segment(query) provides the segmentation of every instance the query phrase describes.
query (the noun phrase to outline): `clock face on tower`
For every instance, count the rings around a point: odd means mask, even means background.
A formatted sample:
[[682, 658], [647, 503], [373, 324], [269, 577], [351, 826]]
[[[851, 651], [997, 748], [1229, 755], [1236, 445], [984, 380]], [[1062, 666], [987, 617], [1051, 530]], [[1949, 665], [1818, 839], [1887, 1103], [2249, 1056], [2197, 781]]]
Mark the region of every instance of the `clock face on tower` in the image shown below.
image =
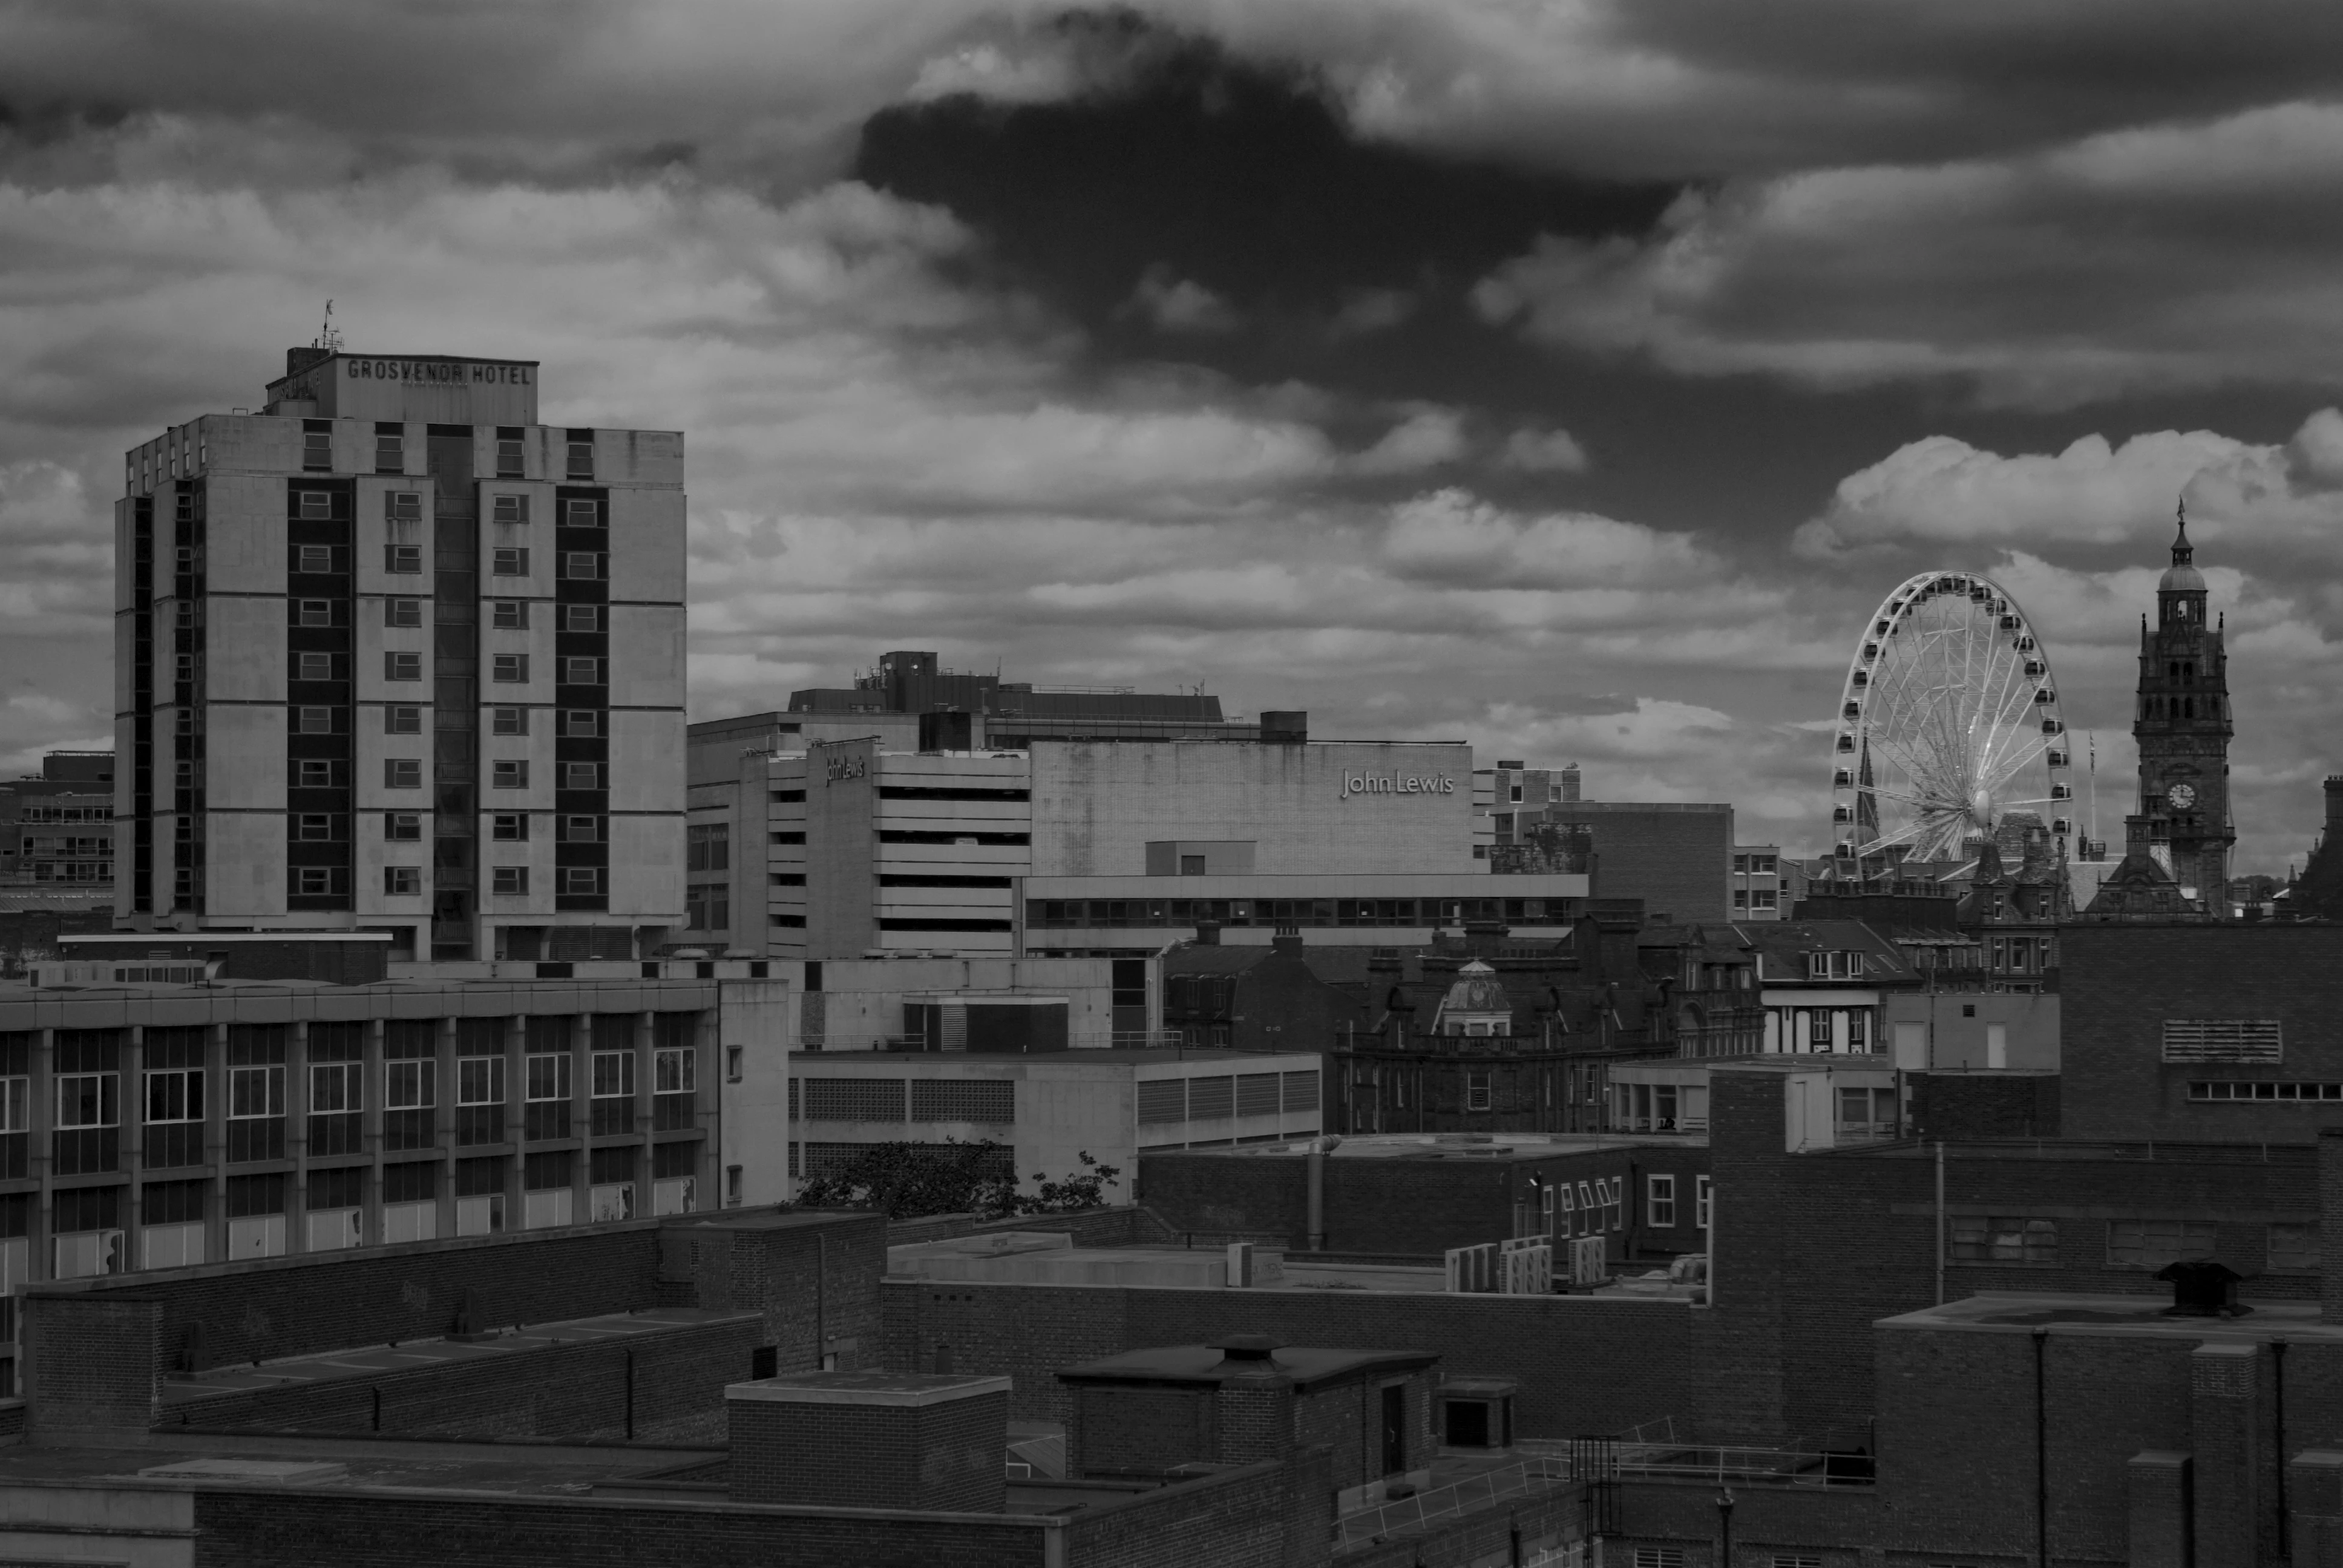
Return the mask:
[[2186, 810], [2193, 806], [2197, 798], [2197, 792], [2191, 785], [2185, 783], [2178, 783], [2172, 786], [2167, 792], [2167, 802], [2176, 809]]

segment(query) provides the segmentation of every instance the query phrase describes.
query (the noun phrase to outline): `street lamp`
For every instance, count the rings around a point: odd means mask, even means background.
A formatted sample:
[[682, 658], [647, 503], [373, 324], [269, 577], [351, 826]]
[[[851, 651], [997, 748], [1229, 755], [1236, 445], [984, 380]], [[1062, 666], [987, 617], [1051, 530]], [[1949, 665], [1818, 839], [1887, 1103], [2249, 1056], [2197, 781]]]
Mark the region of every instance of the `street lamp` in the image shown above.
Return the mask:
[[1715, 1500], [1719, 1519], [1722, 1548], [1718, 1568], [1732, 1568], [1733, 1558], [1732, 1539], [1732, 1517], [1735, 1499], [1730, 1488], [1721, 1487]]

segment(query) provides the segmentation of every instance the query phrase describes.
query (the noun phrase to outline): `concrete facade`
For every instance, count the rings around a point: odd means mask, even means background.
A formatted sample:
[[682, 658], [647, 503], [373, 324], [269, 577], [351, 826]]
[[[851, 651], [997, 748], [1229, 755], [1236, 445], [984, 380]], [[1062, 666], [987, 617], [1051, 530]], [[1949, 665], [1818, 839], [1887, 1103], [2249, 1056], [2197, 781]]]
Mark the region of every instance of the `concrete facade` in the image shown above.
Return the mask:
[[126, 821], [116, 920], [136, 927], [386, 929], [413, 958], [631, 958], [682, 919], [684, 640], [682, 438], [679, 433], [551, 427], [538, 423], [535, 362], [369, 357], [297, 348], [260, 414], [203, 415], [129, 452], [116, 518], [116, 817]]
[[1313, 1137], [1323, 1128], [1322, 1059], [1294, 1052], [1253, 1057], [1232, 1051], [1061, 1050], [1032, 1054], [860, 1052], [792, 1056], [782, 1124], [773, 1125], [768, 1107], [742, 1111], [728, 1160], [739, 1165], [747, 1201], [769, 1201], [794, 1192], [797, 1179], [823, 1171], [876, 1144], [992, 1141], [1003, 1145], [1020, 1184], [1031, 1191], [1037, 1171], [1052, 1180], [1081, 1172], [1083, 1152], [1121, 1172], [1106, 1191], [1110, 1203], [1130, 1202], [1141, 1151]]

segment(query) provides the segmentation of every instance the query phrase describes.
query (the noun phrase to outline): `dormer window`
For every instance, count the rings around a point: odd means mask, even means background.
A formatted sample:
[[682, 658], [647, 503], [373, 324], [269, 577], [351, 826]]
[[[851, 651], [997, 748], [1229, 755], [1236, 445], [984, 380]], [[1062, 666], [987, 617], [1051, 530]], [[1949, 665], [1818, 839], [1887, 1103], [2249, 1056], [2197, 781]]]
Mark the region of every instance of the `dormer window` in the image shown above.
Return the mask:
[[1865, 954], [1859, 950], [1827, 950], [1808, 953], [1808, 977], [1814, 980], [1840, 980], [1862, 978], [1865, 971]]

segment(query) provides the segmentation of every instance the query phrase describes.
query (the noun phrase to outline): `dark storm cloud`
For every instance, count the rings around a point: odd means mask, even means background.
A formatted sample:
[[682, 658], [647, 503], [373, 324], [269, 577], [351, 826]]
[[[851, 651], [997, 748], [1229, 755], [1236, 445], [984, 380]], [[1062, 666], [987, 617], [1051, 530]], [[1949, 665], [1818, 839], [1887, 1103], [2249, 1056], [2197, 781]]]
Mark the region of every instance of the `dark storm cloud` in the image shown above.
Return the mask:
[[1453, 304], [1481, 274], [1546, 233], [1589, 238], [1647, 234], [1680, 188], [1659, 182], [1612, 182], [1448, 156], [1357, 136], [1330, 89], [1303, 64], [1240, 57], [1209, 36], [1168, 32], [1128, 12], [1066, 15], [1026, 45], [1064, 59], [1060, 97], [1013, 103], [966, 92], [886, 108], [865, 124], [853, 172], [892, 195], [946, 206], [986, 236], [990, 259], [1087, 327], [1110, 355], [1176, 355], [1266, 377], [1323, 361], [1331, 346], [1405, 326]]

